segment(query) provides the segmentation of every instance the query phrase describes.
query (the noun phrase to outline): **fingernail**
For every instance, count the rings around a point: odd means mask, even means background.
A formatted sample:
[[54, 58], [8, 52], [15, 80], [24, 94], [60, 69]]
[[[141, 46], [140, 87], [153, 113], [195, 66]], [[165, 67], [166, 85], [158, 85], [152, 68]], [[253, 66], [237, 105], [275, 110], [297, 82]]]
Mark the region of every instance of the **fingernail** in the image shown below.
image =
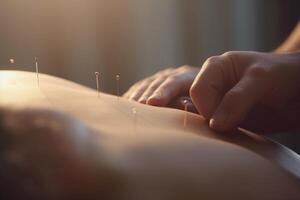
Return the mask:
[[222, 122], [220, 122], [212, 118], [211, 120], [210, 118], [209, 124], [210, 128], [211, 128], [217, 131], [223, 131], [224, 129], [224, 124], [223, 126]]
[[161, 92], [157, 92], [155, 93], [148, 98], [147, 103], [147, 104], [155, 106], [160, 106], [162, 103], [162, 97]]
[[147, 99], [145, 98], [141, 98], [137, 101], [140, 103], [145, 104], [147, 101]]
[[226, 114], [222, 112], [217, 112], [217, 113], [213, 115], [214, 116], [210, 119], [209, 124], [209, 126], [213, 129], [221, 131], [224, 130], [224, 129], [226, 125]]
[[148, 98], [148, 99], [146, 103], [150, 105], [156, 106], [160, 106], [162, 102], [160, 98], [158, 98], [156, 96], [152, 97]]
[[214, 129], [216, 129], [214, 128], [218, 126], [215, 119], [211, 118], [213, 119], [210, 119], [209, 124], [210, 128]]

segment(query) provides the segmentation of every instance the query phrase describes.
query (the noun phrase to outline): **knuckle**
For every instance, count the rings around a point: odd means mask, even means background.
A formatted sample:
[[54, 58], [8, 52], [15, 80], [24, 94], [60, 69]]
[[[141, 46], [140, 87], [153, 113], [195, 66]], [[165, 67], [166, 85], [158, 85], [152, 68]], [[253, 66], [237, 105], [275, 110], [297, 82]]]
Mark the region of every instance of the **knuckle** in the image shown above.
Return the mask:
[[130, 89], [131, 89], [138, 86], [142, 84], [145, 80], [140, 80], [138, 81], [131, 86]]
[[154, 73], [152, 77], [156, 77], [161, 75], [161, 74], [165, 73], [166, 69], [158, 71], [155, 73]]
[[166, 68], [167, 71], [171, 71], [175, 69], [175, 67], [170, 67]]
[[152, 85], [149, 85], [145, 92], [147, 94], [153, 92], [153, 89], [154, 91], [156, 87]]
[[169, 73], [177, 69], [173, 67], [169, 67], [161, 71], [163, 73]]
[[187, 71], [191, 69], [192, 67], [188, 65], [184, 65], [180, 67], [179, 66], [178, 70], [183, 71]]
[[148, 90], [152, 91], [156, 89], [158, 86], [157, 84], [153, 83], [148, 86]]
[[220, 56], [211, 56], [213, 57], [209, 57], [205, 62], [207, 65], [210, 65], [218, 63], [221, 61]]
[[147, 77], [136, 82], [133, 86], [139, 86], [145, 84], [151, 83], [154, 78], [155, 77], [149, 76], [151, 77]]
[[155, 73], [153, 77], [157, 78], [158, 77], [164, 77], [171, 73], [176, 69], [172, 67], [168, 67], [170, 68], [166, 68], [162, 70], [157, 72], [158, 73]]
[[268, 69], [267, 68], [260, 65], [253, 65], [255, 66], [251, 66], [248, 70], [249, 75], [253, 76], [254, 77], [266, 77], [268, 73]]
[[235, 64], [238, 60], [238, 55], [239, 57], [240, 53], [236, 51], [230, 51], [226, 52], [223, 54], [222, 55], [224, 61], [223, 66], [230, 66], [234, 68], [236, 68], [236, 64]]
[[148, 78], [147, 78], [141, 81], [140, 84], [144, 85], [148, 85], [152, 83], [156, 78], [157, 77], [150, 77]]
[[223, 52], [222, 56], [227, 57], [233, 58], [237, 56], [238, 54], [238, 52], [236, 51], [229, 51], [224, 53]]
[[154, 79], [163, 75], [164, 72], [163, 71], [159, 71], [157, 72], [151, 76], [151, 79]]
[[132, 93], [132, 91], [134, 91], [139, 85], [140, 84], [135, 84], [131, 86], [127, 91], [127, 93]]
[[173, 81], [171, 82], [176, 81], [179, 79], [180, 79], [180, 74], [174, 74], [172, 75], [167, 78], [168, 80], [169, 81]]
[[169, 76], [166, 80], [164, 85], [168, 84], [172, 84], [177, 81], [177, 80], [176, 76]]

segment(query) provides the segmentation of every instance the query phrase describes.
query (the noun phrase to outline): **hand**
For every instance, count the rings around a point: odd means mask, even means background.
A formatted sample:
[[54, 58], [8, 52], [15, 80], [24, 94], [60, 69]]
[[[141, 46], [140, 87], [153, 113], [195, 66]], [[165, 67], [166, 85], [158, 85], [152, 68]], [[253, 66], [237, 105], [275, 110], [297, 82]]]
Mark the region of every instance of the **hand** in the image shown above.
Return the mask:
[[221, 131], [227, 131], [245, 122], [250, 113], [257, 108], [262, 107], [269, 111], [265, 112], [259, 112], [260, 116], [255, 117], [256, 121], [254, 124], [259, 122], [268, 123], [272, 126], [279, 125], [273, 122], [274, 115], [270, 112], [276, 113], [283, 118], [278, 123], [284, 123], [282, 120], [289, 122], [295, 122], [300, 113], [300, 53], [279, 54], [271, 53], [245, 52], [229, 52], [219, 56], [215, 56], [210, 58], [206, 61], [191, 87], [190, 94], [193, 102], [199, 113], [209, 120], [211, 128]]
[[[182, 104], [183, 100], [187, 100], [191, 99], [188, 96], [190, 87], [194, 79], [197, 75], [201, 68], [192, 67], [188, 66], [183, 66], [175, 69], [173, 67], [159, 72], [152, 76], [138, 82], [131, 87], [123, 96], [128, 99], [137, 101], [141, 103], [157, 106], [171, 106], [179, 108], [182, 108]], [[193, 111], [193, 106], [189, 104], [189, 110]]]

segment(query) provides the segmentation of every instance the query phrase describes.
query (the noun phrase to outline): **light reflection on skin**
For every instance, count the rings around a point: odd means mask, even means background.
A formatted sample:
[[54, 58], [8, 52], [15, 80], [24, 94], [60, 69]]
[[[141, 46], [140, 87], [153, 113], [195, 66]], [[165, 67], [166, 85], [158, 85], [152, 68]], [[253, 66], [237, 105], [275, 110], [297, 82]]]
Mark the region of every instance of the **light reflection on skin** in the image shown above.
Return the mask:
[[12, 80], [15, 75], [12, 73], [6, 73], [2, 72], [0, 73], [0, 77], [1, 83], [2, 81], [5, 82]]

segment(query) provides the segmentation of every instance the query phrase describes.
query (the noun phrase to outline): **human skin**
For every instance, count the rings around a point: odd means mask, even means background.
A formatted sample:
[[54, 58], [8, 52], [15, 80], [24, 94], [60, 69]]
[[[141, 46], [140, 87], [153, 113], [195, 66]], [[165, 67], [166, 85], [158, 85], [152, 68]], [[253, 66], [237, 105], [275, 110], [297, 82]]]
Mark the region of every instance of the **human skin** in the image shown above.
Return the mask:
[[[124, 97], [151, 105], [160, 106], [167, 106], [172, 102], [176, 102], [184, 96], [191, 99], [189, 106], [197, 108], [189, 110], [196, 110], [208, 120], [210, 127], [218, 131], [227, 131], [241, 125], [245, 125], [246, 127], [258, 132], [271, 131], [286, 130], [297, 127], [296, 117], [300, 111], [299, 100], [300, 54], [299, 50], [300, 46], [300, 22], [288, 39], [273, 52], [271, 53], [236, 51], [228, 52], [221, 55], [208, 58], [204, 63], [201, 68], [185, 66], [177, 69], [170, 69], [160, 72], [135, 84], [125, 93]], [[253, 123], [253, 119], [264, 124], [263, 129], [261, 125]], [[182, 109], [182, 99], [181, 106], [177, 102], [176, 106]], [[273, 124], [280, 123], [278, 127]]]
[[79, 121], [59, 112], [52, 112], [48, 110], [36, 109], [5, 109], [0, 107], [0, 130], [1, 134], [0, 151], [0, 161], [1, 165], [0, 182], [1, 188], [0, 199], [23, 199], [38, 200], [42, 199], [47, 200], [64, 200], [69, 199], [76, 200], [84, 199], [88, 200], [101, 199], [113, 199], [114, 188], [118, 188], [118, 183], [115, 178], [116, 174], [113, 169], [107, 165], [102, 157], [100, 162], [98, 158], [102, 156], [95, 143], [94, 133]]
[[[215, 200], [224, 199], [262, 199], [266, 200], [299, 199], [300, 165], [299, 155], [282, 146], [256, 134], [241, 130], [236, 134], [217, 134], [211, 130], [200, 116], [178, 110], [148, 106], [114, 96], [102, 93], [98, 95], [97, 91], [60, 78], [39, 73], [40, 85], [36, 85], [36, 73], [13, 71], [0, 71], [0, 161], [1, 165], [0, 176], [0, 199], [24, 199], [69, 200], [79, 199], [96, 200], [100, 199], [111, 200], [142, 200], [162, 199], [166, 200], [205, 199]], [[187, 116], [187, 127], [182, 123], [185, 116]], [[133, 107], [137, 111], [135, 115], [132, 111]]]
[[140, 102], [140, 103], [163, 107], [173, 107], [183, 109], [184, 107], [183, 103], [186, 99], [188, 102], [188, 109], [193, 112], [198, 112], [193, 105], [190, 97], [189, 96], [189, 90], [193, 81], [199, 72], [200, 68], [186, 65], [178, 68], [169, 68], [161, 71], [134, 84], [123, 96], [125, 98]]
[[[190, 94], [192, 98], [193, 102], [197, 109], [205, 118], [209, 120], [210, 127], [216, 130], [223, 131], [229, 130], [241, 124], [247, 116], [250, 111], [255, 109], [258, 104], [282, 115], [289, 115], [289, 120], [296, 119], [300, 112], [300, 103], [299, 98], [300, 86], [300, 52], [283, 54], [251, 52], [228, 52], [222, 55], [209, 58], [204, 64], [200, 72], [194, 81], [190, 89]], [[266, 116], [266, 122], [268, 117]]]

